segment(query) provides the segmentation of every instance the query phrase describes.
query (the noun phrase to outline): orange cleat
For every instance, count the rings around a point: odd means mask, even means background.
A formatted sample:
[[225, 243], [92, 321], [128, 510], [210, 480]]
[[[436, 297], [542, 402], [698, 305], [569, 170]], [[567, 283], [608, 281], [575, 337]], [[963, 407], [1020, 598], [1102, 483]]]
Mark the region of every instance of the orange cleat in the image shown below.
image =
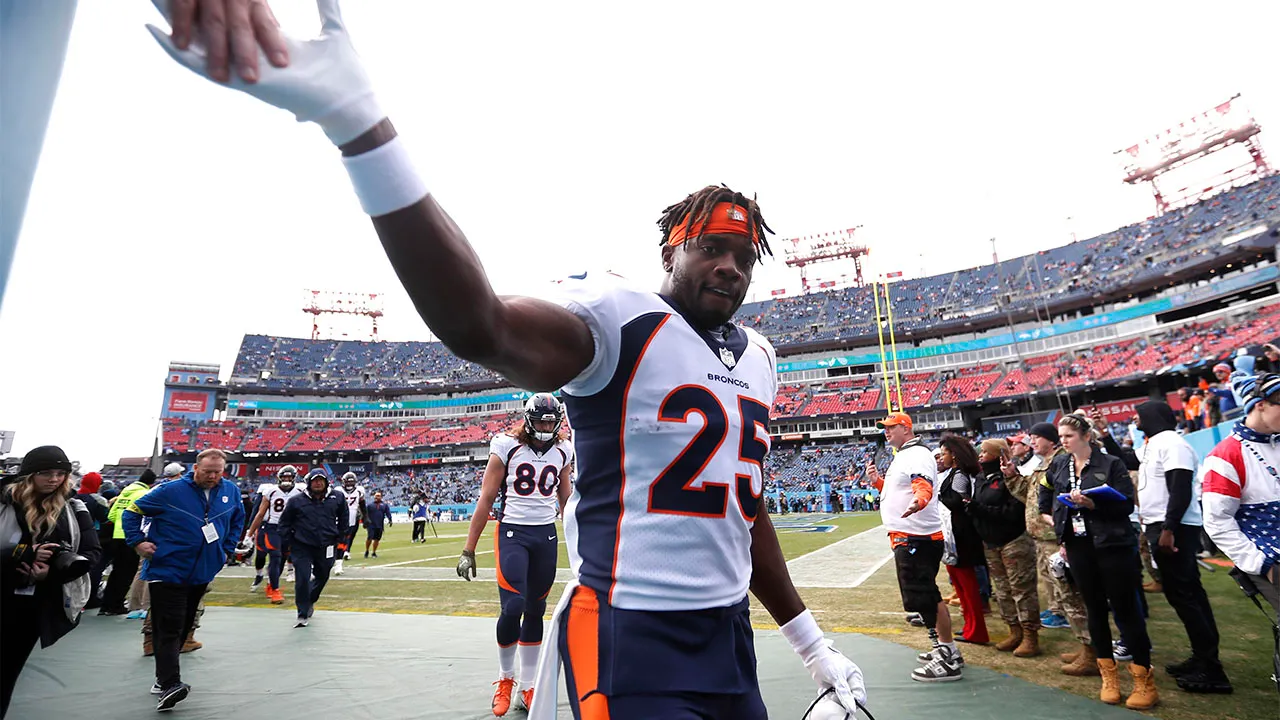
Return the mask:
[[532, 687], [525, 690], [520, 691], [520, 695], [523, 707], [526, 711], [532, 707], [534, 689]]
[[494, 716], [502, 716], [506, 714], [510, 708], [514, 683], [514, 678], [501, 678], [493, 684], [497, 686], [493, 696], [491, 705]]
[[277, 588], [275, 589], [267, 588], [266, 594], [272, 604], [277, 605], [283, 604], [284, 600], [283, 594], [281, 590]]

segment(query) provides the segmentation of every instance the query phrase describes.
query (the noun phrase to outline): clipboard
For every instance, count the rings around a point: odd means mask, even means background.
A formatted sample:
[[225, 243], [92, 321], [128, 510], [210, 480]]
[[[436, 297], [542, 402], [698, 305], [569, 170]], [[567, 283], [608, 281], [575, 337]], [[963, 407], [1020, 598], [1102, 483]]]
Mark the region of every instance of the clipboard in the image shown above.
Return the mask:
[[[1120, 500], [1125, 500], [1126, 498], [1123, 494], [1106, 484], [1084, 490], [1081, 493], [1095, 499]], [[1057, 495], [1057, 500], [1064, 505], [1073, 509], [1078, 508], [1075, 504], [1071, 502], [1069, 493], [1066, 493]]]

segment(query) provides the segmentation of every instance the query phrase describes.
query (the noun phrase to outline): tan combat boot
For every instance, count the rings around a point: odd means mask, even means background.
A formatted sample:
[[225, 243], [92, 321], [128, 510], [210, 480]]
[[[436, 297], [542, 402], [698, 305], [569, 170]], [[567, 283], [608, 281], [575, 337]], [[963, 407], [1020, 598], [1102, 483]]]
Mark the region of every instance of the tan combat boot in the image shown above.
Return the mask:
[[1065, 675], [1078, 677], [1091, 676], [1098, 676], [1099, 672], [1096, 655], [1091, 645], [1083, 645], [1075, 659], [1063, 665], [1060, 670]]
[[189, 634], [185, 642], [180, 651], [182, 653], [188, 653], [199, 649], [203, 647], [203, 644], [194, 638], [194, 629]]
[[1009, 630], [1010, 634], [1006, 639], [998, 643], [994, 646], [997, 651], [1004, 652], [1009, 652], [1020, 646], [1023, 640], [1023, 629], [1021, 625], [1015, 624], [1009, 624]]
[[1041, 652], [1038, 641], [1038, 633], [1040, 625], [1033, 623], [1026, 623], [1023, 627], [1023, 634], [1021, 642], [1013, 652], [1013, 656], [1021, 658], [1028, 658], [1038, 656]]
[[1159, 698], [1154, 681], [1154, 675], [1151, 668], [1137, 665], [1131, 663], [1128, 668], [1134, 682], [1134, 689], [1126, 703], [1126, 707], [1135, 710], [1147, 710], [1156, 706], [1159, 702]]
[[1114, 659], [1106, 659], [1098, 658], [1097, 663], [1103, 684], [1098, 698], [1103, 702], [1110, 705], [1120, 704], [1121, 696], [1118, 683], [1117, 666]]

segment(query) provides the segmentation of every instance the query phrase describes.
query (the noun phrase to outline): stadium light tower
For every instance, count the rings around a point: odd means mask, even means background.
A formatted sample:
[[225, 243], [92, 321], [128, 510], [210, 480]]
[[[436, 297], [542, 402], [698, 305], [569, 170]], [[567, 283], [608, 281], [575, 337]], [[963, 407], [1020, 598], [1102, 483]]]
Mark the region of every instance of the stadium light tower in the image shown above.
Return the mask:
[[[1129, 147], [1115, 152], [1122, 159], [1125, 176], [1124, 181], [1129, 184], [1150, 183], [1159, 214], [1202, 200], [1229, 188], [1273, 174], [1259, 139], [1260, 127], [1237, 93], [1226, 101], [1171, 128], [1153, 135]], [[1236, 145], [1243, 145], [1249, 155], [1247, 159], [1211, 176], [1206, 186], [1198, 182], [1193, 186], [1170, 190], [1161, 187], [1162, 176], [1171, 171], [1199, 161]]]
[[[803, 294], [809, 294], [808, 266], [816, 264], [852, 259], [855, 269], [854, 284], [859, 287], [864, 285], [861, 258], [869, 254], [869, 249], [855, 240], [855, 232], [863, 226], [858, 226], [853, 228], [817, 234], [800, 238], [783, 239], [785, 264], [790, 267], [799, 267]], [[837, 281], [831, 280], [819, 284], [820, 290], [835, 287]]]
[[320, 340], [320, 316], [362, 316], [370, 319], [371, 329], [367, 339], [378, 342], [378, 318], [383, 317], [383, 296], [379, 293], [365, 293], [317, 290], [304, 290], [304, 299], [303, 312], [312, 315], [312, 340]]

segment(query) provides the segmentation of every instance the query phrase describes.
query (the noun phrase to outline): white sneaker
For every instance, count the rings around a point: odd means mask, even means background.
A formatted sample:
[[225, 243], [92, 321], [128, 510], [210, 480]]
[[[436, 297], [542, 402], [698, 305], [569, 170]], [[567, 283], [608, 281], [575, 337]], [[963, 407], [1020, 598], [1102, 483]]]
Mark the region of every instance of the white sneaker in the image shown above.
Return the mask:
[[958, 657], [951, 652], [949, 648], [942, 646], [936, 649], [937, 656], [922, 667], [914, 669], [911, 674], [912, 681], [931, 683], [956, 681], [962, 679], [962, 666]]
[[[929, 663], [942, 657], [941, 651], [944, 646], [940, 646], [928, 652], [919, 653], [917, 656], [917, 661], [923, 664]], [[962, 668], [966, 665], [963, 656], [958, 652], [950, 652], [950, 648], [945, 648], [950, 654], [950, 660], [955, 664]]]
[[150, 694], [157, 695], [162, 695], [163, 689], [158, 682], [155, 682], [150, 689]]
[[344, 575], [343, 563], [343, 559], [339, 559], [335, 562], [334, 573], [336, 575]]
[[251, 586], [250, 591], [253, 592], [261, 591], [264, 587], [263, 576], [255, 576], [255, 577]]
[[295, 582], [295, 572], [293, 567], [289, 566], [286, 571], [284, 581], [289, 582]]

